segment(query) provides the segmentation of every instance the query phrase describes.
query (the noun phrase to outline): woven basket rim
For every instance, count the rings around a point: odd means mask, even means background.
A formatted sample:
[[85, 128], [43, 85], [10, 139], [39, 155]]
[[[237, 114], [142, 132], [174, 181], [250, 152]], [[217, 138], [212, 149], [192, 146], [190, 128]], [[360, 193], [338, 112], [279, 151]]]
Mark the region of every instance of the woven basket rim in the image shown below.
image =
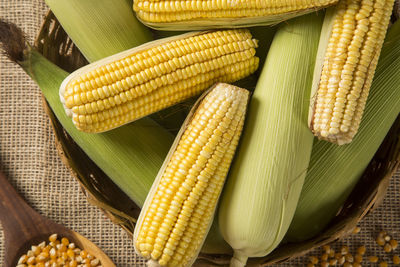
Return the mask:
[[[400, 116], [399, 116], [376, 154], [344, 205], [341, 211], [321, 234], [307, 241], [296, 243], [285, 244], [266, 257], [253, 259], [249, 259], [249, 264], [267, 265], [285, 261], [293, 257], [297, 257], [306, 253], [316, 247], [324, 245], [350, 234], [359, 221], [381, 203], [388, 187], [390, 179], [394, 174], [400, 163]], [[131, 236], [140, 208], [123, 193], [85, 154], [62, 127], [44, 98], [43, 105], [49, 117], [55, 137], [56, 147], [62, 160], [72, 174], [80, 184], [81, 188], [89, 202], [101, 209], [112, 222], [120, 226]], [[70, 71], [86, 63], [83, 57], [66, 34], [51, 11], [45, 17], [34, 46], [47, 58], [64, 69]], [[87, 171], [83, 171], [81, 166], [77, 165], [72, 155], [80, 155], [79, 160], [84, 159], [85, 164], [91, 164], [91, 171], [96, 170], [95, 174], [109, 179], [107, 183], [111, 186], [117, 187], [125, 200], [132, 202], [127, 209], [122, 210], [114, 205], [107, 197], [102, 197], [94, 186], [90, 184]], [[225, 265], [229, 263], [230, 255], [206, 254], [201, 253], [198, 261], [220, 265]], [[363, 185], [366, 179], [373, 186], [366, 189]], [[356, 197], [360, 192], [364, 195], [362, 199]]]

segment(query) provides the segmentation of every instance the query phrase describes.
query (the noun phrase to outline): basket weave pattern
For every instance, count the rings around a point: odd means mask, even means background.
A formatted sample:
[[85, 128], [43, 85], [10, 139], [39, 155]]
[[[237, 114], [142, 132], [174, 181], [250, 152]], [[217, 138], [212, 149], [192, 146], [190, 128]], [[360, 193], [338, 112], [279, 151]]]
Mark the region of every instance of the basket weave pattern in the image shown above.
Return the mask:
[[[303, 254], [313, 248], [333, 241], [350, 233], [362, 218], [382, 201], [390, 180], [398, 166], [400, 157], [400, 118], [398, 118], [372, 161], [340, 212], [325, 231], [313, 239], [305, 242], [281, 246], [266, 258], [250, 259], [249, 263], [266, 265], [270, 263], [284, 261], [290, 258]], [[57, 120], [45, 101], [43, 101], [51, 121], [56, 137], [57, 148], [64, 162], [70, 169], [79, 182], [89, 202], [103, 210], [110, 219], [131, 234], [133, 230], [140, 208], [127, 197], [84, 153], [64, 130]], [[49, 12], [45, 19], [35, 45], [41, 53], [53, 62], [67, 71], [71, 71], [88, 63], [72, 43], [57, 21], [53, 14]], [[225, 255], [209, 255], [201, 254], [198, 263], [210, 262], [220, 265], [226, 264], [230, 258]]]

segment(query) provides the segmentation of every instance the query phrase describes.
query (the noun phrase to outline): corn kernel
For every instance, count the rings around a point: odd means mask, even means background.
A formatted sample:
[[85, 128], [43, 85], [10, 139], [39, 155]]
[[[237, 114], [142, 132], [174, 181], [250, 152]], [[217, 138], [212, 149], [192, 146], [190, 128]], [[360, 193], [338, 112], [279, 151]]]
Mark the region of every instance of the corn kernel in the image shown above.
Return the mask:
[[330, 249], [331, 249], [330, 245], [325, 245], [322, 247], [325, 252], [328, 253], [329, 253]]
[[363, 258], [363, 256], [359, 254], [356, 254], [354, 257], [354, 261], [360, 263], [362, 262]]
[[353, 229], [352, 233], [355, 234], [359, 233], [361, 230], [362, 229], [358, 226], [357, 226]]
[[384, 237], [380, 236], [378, 236], [376, 240], [376, 243], [380, 246], [384, 246], [385, 245], [385, 241]]
[[392, 248], [390, 244], [388, 243], [387, 242], [384, 246], [384, 250], [386, 253], [390, 253], [392, 250]]
[[393, 239], [389, 241], [390, 246], [391, 244], [392, 250], [395, 250], [398, 246], [398, 241], [394, 239]]
[[60, 240], [62, 241], [60, 242], [66, 246], [70, 245], [69, 244], [69, 240], [65, 237], [64, 237]]
[[36, 262], [36, 260], [34, 256], [32, 256], [28, 258], [27, 263], [29, 265], [37, 263]]
[[393, 262], [395, 265], [399, 265], [400, 263], [400, 257], [398, 255], [394, 255], [393, 258]]
[[18, 264], [22, 264], [27, 262], [28, 258], [28, 257], [25, 253], [23, 256], [22, 255], [18, 261]]
[[322, 261], [320, 265], [322, 267], [328, 267], [329, 265], [330, 264], [326, 261]]
[[90, 263], [91, 266], [97, 266], [100, 262], [100, 260], [96, 258], [96, 259], [91, 260]]
[[357, 248], [357, 253], [361, 255], [364, 255], [366, 251], [366, 247], [363, 245]]
[[321, 255], [321, 261], [327, 261], [329, 256], [329, 255], [325, 253]]
[[338, 261], [337, 259], [330, 259], [329, 261], [329, 265], [336, 265]]
[[348, 262], [346, 262], [342, 265], [345, 267], [353, 267], [353, 264]]
[[379, 267], [388, 267], [388, 263], [385, 261], [383, 261], [379, 263]]
[[81, 259], [85, 259], [88, 255], [87, 251], [83, 250], [80, 252], [80, 256], [83, 258]]
[[352, 263], [354, 262], [354, 256], [353, 258], [352, 254], [346, 254], [345, 257], [346, 261]]
[[367, 258], [369, 259], [368, 260], [372, 263], [377, 263], [379, 259], [377, 256], [371, 256]]
[[341, 253], [342, 255], [346, 255], [349, 251], [349, 247], [345, 245], [341, 247]]
[[49, 237], [49, 241], [51, 242], [55, 242], [57, 240], [58, 236], [57, 234], [53, 234]]
[[317, 257], [313, 256], [310, 256], [309, 259], [312, 264], [318, 264], [319, 261]]

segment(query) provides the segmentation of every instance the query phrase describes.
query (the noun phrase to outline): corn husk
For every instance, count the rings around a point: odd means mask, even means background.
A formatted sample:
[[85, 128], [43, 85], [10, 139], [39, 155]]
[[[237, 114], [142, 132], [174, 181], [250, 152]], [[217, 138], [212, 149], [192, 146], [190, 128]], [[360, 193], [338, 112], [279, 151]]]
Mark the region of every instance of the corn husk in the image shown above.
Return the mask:
[[307, 126], [307, 119], [312, 76], [314, 64], [322, 22], [322, 15], [313, 14], [295, 19], [282, 26], [275, 35], [268, 56], [251, 101], [248, 119], [240, 146], [225, 188], [219, 210], [219, 224], [222, 235], [235, 251], [231, 262], [231, 266], [244, 266], [248, 257], [259, 257], [267, 255], [278, 245], [286, 232], [295, 210], [306, 172], [312, 147], [313, 137]]
[[[351, 144], [339, 147], [324, 141], [316, 141], [313, 147], [309, 170], [307, 174], [296, 212], [287, 235], [288, 240], [296, 241], [308, 239], [322, 231], [337, 213], [351, 192], [400, 112], [400, 22], [396, 22], [389, 31], [385, 41], [372, 85], [359, 131]], [[310, 218], [312, 218], [312, 224], [310, 224]]]

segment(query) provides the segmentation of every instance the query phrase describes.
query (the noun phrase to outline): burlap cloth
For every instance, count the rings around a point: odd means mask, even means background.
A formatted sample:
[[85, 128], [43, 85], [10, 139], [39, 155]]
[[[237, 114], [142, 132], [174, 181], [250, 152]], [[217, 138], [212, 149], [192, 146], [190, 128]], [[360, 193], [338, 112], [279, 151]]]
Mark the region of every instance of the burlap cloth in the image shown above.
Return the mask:
[[[44, 112], [41, 101], [41, 95], [39, 89], [19, 67], [8, 61], [2, 54], [0, 72], [0, 168], [9, 178], [11, 182], [31, 206], [43, 215], [84, 235], [94, 242], [105, 251], [118, 266], [123, 267], [144, 265], [143, 261], [134, 252], [131, 240], [124, 231], [110, 222], [105, 215], [96, 208], [88, 204], [77, 183], [59, 158], [54, 143], [54, 136], [49, 123], [49, 119]], [[382, 205], [361, 222], [362, 231], [343, 240], [340, 244], [345, 243], [353, 250], [362, 243], [366, 244], [370, 254], [386, 255], [380, 247], [375, 245], [373, 239], [382, 228], [388, 231], [395, 237], [400, 238], [400, 181], [398, 172], [392, 181], [386, 197]], [[48, 9], [43, 0], [0, 0], [0, 17], [15, 23], [22, 28], [29, 40], [32, 44]], [[306, 257], [302, 257], [278, 266], [304, 266], [306, 262]], [[0, 230], [0, 262], [3, 263], [4, 247], [4, 237]], [[314, 254], [319, 252], [315, 249]]]

